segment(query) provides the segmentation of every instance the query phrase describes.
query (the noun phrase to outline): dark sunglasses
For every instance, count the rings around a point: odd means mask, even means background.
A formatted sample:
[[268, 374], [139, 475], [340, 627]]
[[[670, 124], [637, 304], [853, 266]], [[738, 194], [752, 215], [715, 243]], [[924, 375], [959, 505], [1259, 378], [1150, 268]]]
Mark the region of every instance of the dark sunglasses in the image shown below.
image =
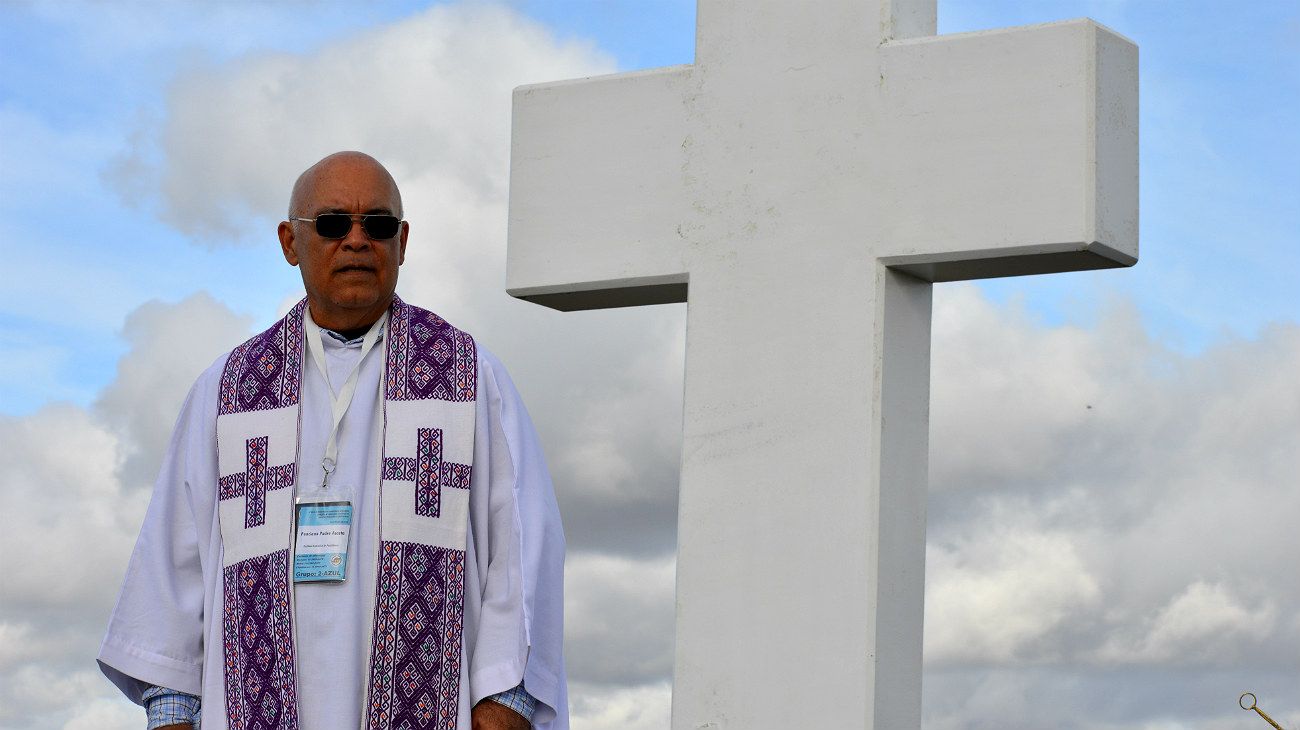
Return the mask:
[[362, 228], [367, 237], [373, 240], [386, 240], [396, 236], [403, 221], [395, 216], [387, 214], [370, 214], [358, 215], [343, 213], [325, 213], [313, 218], [293, 217], [290, 221], [314, 222], [316, 231], [319, 236], [329, 239], [342, 239], [348, 235], [355, 220], [360, 219]]

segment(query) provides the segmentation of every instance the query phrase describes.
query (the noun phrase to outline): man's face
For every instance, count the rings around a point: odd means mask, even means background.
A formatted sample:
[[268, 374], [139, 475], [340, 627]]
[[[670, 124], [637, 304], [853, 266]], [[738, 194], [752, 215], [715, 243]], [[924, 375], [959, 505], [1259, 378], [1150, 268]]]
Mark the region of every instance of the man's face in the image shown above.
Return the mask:
[[[343, 239], [328, 239], [318, 235], [313, 222], [291, 221], [280, 224], [279, 235], [286, 261], [300, 268], [314, 320], [323, 327], [334, 329], [351, 329], [368, 324], [378, 318], [387, 307], [395, 290], [399, 267], [403, 263], [409, 228], [403, 222], [397, 235], [385, 240], [370, 240], [357, 218]], [[387, 174], [373, 160], [350, 157], [326, 161], [294, 212], [295, 216], [313, 219], [322, 213], [373, 214], [400, 215], [400, 204], [396, 189]]]

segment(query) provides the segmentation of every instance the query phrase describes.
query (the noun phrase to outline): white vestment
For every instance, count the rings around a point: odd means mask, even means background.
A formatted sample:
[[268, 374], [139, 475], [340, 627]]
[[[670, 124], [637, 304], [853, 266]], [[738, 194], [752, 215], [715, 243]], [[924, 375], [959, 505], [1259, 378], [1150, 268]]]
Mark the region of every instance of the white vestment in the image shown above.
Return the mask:
[[[479, 346], [473, 463], [474, 485], [470, 492], [458, 730], [470, 730], [470, 708], [481, 699], [523, 684], [539, 702], [532, 724], [546, 730], [568, 729], [567, 693], [562, 652], [562, 595], [564, 540], [557, 505], [536, 433], [516, 389], [499, 360]], [[216, 414], [225, 354], [198, 378], [182, 409], [98, 659], [103, 672], [135, 703], [150, 684], [201, 696], [203, 730], [227, 730], [222, 644], [222, 544], [218, 513]], [[338, 464], [329, 484], [352, 489], [354, 504], [346, 583], [294, 585], [300, 726], [312, 730], [353, 730], [362, 726], [369, 632], [376, 574], [376, 524], [381, 455], [383, 346], [364, 356], [353, 402], [340, 424]], [[298, 489], [317, 486], [331, 421], [329, 384], [309, 361], [302, 366], [301, 444], [297, 459]], [[342, 384], [361, 353], [360, 342], [345, 344], [322, 334], [331, 383]]]

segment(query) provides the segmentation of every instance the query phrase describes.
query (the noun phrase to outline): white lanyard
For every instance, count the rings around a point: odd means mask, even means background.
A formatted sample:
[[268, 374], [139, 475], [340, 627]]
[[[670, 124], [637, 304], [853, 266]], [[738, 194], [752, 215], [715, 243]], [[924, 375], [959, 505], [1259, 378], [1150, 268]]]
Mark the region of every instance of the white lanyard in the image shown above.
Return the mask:
[[387, 312], [367, 330], [362, 344], [361, 353], [336, 397], [331, 383], [322, 342], [322, 331], [309, 315], [304, 318], [304, 331], [312, 359], [325, 380], [332, 404], [332, 424], [321, 465], [324, 473], [322, 484], [322, 489], [328, 488], [329, 478], [336, 466], [338, 449], [337, 440], [338, 432], [341, 422], [353, 399], [355, 392], [361, 365], [368, 353], [376, 344], [388, 317]]

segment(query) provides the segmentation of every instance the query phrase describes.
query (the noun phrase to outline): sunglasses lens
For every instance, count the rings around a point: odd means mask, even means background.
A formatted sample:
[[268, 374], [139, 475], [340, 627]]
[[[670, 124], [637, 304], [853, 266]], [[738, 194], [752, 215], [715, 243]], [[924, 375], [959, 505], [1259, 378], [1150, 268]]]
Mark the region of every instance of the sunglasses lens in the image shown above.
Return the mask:
[[368, 215], [363, 217], [363, 228], [368, 237], [374, 240], [385, 240], [391, 238], [397, 234], [400, 226], [400, 221], [397, 217], [389, 215]]
[[316, 217], [316, 231], [322, 238], [336, 239], [345, 237], [351, 229], [352, 217], [346, 214], [322, 214]]

